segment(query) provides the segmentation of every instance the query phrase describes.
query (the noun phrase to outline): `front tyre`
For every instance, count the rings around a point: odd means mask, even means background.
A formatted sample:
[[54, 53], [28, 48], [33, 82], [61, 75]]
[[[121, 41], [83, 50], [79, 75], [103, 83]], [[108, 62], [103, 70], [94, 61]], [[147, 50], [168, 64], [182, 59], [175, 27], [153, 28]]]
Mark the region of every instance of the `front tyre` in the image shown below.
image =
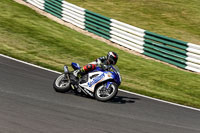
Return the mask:
[[101, 85], [97, 87], [97, 88], [95, 92], [95, 99], [97, 99], [99, 101], [105, 102], [110, 100], [116, 96], [118, 92], [118, 85], [116, 83], [112, 83], [107, 90], [107, 88], [105, 88], [104, 84]]
[[53, 83], [53, 87], [56, 92], [59, 92], [64, 93], [70, 90], [70, 82], [69, 78], [66, 77], [69, 77], [64, 74], [63, 74], [61, 75], [55, 79]]

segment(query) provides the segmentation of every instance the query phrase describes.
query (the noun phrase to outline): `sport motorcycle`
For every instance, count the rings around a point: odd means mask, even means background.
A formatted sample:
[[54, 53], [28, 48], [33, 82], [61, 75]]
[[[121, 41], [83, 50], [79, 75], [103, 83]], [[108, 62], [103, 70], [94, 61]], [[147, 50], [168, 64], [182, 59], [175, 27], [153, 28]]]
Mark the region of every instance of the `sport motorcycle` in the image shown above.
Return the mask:
[[[82, 78], [78, 78], [74, 76], [73, 71], [70, 72], [67, 66], [65, 64], [64, 69], [64, 73], [60, 75], [54, 80], [53, 85], [53, 87], [57, 93], [58, 92], [64, 93], [69, 91], [70, 90], [74, 90], [75, 94], [76, 93], [87, 95], [92, 97], [98, 100], [99, 101], [105, 102], [110, 100], [116, 96], [118, 92], [118, 88], [121, 83], [121, 78], [119, 70], [117, 66], [109, 65], [110, 66], [101, 65], [96, 67], [95, 70], [94, 70], [80, 77]], [[71, 65], [74, 70], [81, 69], [81, 67], [76, 63], [72, 63]]]

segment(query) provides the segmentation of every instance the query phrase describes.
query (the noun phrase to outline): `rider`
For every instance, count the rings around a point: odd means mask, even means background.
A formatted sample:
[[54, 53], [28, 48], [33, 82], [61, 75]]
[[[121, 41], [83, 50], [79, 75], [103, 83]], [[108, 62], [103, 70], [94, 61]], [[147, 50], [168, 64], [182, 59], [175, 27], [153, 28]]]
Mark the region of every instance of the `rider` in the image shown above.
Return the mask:
[[98, 66], [103, 66], [105, 68], [109, 66], [110, 65], [115, 65], [117, 63], [118, 57], [117, 53], [113, 52], [108, 52], [107, 56], [103, 56], [96, 59], [97, 60], [86, 65], [81, 69], [79, 69], [73, 72], [73, 73], [75, 77], [79, 77], [79, 78], [86, 73], [87, 73], [95, 69], [97, 65]]

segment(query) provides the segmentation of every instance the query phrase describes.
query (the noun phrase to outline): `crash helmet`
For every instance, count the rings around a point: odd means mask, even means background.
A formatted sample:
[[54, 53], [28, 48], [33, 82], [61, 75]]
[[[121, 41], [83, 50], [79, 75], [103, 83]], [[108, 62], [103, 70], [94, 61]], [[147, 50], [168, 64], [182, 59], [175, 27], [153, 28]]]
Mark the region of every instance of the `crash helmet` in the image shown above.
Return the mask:
[[117, 63], [118, 57], [117, 53], [113, 52], [108, 52], [107, 57], [108, 63], [111, 65], [115, 65]]

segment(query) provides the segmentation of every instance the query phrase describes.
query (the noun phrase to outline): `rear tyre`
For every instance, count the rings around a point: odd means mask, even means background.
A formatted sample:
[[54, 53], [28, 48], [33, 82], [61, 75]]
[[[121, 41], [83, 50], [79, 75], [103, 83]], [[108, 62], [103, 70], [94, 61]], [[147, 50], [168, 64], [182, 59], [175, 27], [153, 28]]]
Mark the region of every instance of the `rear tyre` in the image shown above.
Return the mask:
[[59, 92], [64, 93], [70, 90], [70, 80], [65, 76], [67, 75], [63, 74], [61, 75], [55, 79], [53, 83], [53, 87], [56, 92]]
[[95, 91], [95, 99], [97, 99], [99, 101], [105, 102], [110, 100], [116, 96], [118, 92], [118, 85], [116, 83], [112, 83], [108, 89], [105, 88], [104, 84], [101, 85], [97, 87], [97, 89]]

